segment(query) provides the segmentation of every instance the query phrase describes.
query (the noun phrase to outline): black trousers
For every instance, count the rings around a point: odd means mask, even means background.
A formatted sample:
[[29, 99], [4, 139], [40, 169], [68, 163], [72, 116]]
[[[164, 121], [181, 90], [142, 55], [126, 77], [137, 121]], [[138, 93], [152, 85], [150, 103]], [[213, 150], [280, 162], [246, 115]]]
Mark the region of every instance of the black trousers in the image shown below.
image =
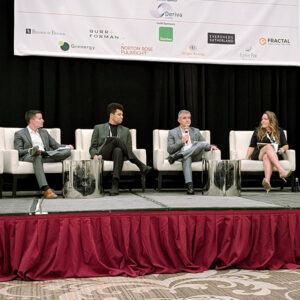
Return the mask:
[[109, 138], [108, 138], [105, 144], [102, 148], [99, 154], [102, 155], [103, 160], [109, 160], [113, 161], [113, 178], [119, 179], [120, 177], [124, 161], [127, 159], [131, 160], [130, 161], [138, 166], [140, 170], [145, 166], [135, 155], [131, 150], [129, 154], [126, 146], [119, 138], [115, 137], [111, 137]]

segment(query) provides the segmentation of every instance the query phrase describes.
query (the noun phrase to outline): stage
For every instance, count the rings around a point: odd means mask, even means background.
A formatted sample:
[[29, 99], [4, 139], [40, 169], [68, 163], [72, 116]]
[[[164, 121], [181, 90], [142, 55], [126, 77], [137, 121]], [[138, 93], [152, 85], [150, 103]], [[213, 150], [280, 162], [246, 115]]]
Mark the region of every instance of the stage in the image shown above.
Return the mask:
[[[194, 195], [186, 195], [183, 190], [157, 192], [153, 190], [148, 190], [144, 193], [137, 189], [131, 192], [124, 190], [117, 196], [112, 197], [105, 193], [104, 197], [92, 199], [64, 199], [61, 195], [56, 199], [43, 199], [37, 196], [32, 196], [33, 192], [25, 192], [20, 196], [14, 199], [7, 196], [11, 193], [4, 193], [4, 198], [0, 200], [0, 215], [18, 215], [23, 214], [27, 215], [40, 214], [90, 212], [153, 211], [171, 211], [175, 210], [179, 211], [192, 210], [224, 210], [283, 209], [300, 209], [300, 193], [293, 193], [287, 188], [285, 192], [279, 189], [273, 191], [268, 194], [262, 190], [256, 189], [248, 189], [241, 193], [240, 197], [205, 196], [198, 192]], [[31, 194], [31, 196], [26, 196], [26, 194]]]
[[76, 277], [111, 276], [117, 275], [136, 276], [155, 273], [200, 272], [210, 269], [240, 268], [245, 269], [294, 269], [300, 267], [300, 193], [293, 193], [287, 190], [274, 189], [269, 195], [260, 190], [244, 190], [240, 197], [215, 197], [203, 195], [199, 192], [189, 197], [183, 190], [158, 192], [148, 189], [144, 194], [139, 190], [131, 191], [121, 191], [119, 196], [111, 197], [107, 195], [96, 199], [42, 199], [37, 196], [21, 196], [15, 199], [8, 198], [6, 193], [0, 201], [0, 281], [16, 279], [31, 280], [43, 280]]

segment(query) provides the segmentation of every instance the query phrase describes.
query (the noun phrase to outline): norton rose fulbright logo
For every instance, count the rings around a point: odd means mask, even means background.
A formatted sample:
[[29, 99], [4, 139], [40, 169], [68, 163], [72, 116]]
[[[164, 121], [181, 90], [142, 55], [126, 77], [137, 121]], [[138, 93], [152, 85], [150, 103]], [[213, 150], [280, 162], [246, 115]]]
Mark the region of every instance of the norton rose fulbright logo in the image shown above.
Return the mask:
[[260, 38], [259, 39], [259, 43], [261, 46], [270, 45], [280, 45], [284, 46], [288, 45], [289, 46], [291, 44], [289, 39], [285, 38], [268, 38], [262, 37]]
[[95, 50], [95, 46], [83, 45], [77, 45], [72, 43], [71, 46], [69, 44], [69, 43], [63, 41], [59, 41], [59, 43], [58, 43], [62, 51], [67, 51], [71, 48], [76, 49], [86, 49], [91, 51]]

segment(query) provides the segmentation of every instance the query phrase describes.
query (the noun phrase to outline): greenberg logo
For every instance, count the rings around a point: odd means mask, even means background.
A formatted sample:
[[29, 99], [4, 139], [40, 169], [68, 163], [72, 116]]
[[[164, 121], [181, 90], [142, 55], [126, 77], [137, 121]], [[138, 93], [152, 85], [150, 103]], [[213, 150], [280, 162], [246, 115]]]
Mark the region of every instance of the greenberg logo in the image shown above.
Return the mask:
[[66, 42], [61, 41], [60, 40], [59, 45], [61, 49], [61, 50], [66, 51], [68, 51], [70, 47], [70, 45]]
[[171, 27], [159, 27], [159, 40], [161, 41], [168, 42], [172, 42], [173, 40], [173, 28]]
[[182, 18], [182, 16], [183, 16], [181, 12], [175, 12], [172, 7], [172, 6], [167, 3], [160, 3], [156, 9], [157, 10], [150, 10], [151, 15], [156, 18], [160, 18], [165, 17], [169, 19], [178, 18]]
[[221, 33], [208, 33], [208, 44], [235, 44], [235, 34]]

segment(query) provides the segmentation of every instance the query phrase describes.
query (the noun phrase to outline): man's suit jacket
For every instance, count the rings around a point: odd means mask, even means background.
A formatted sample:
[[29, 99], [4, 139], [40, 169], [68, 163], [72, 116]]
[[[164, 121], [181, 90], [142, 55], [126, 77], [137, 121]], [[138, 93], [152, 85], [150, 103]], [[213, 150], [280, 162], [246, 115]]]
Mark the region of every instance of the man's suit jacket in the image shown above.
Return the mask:
[[[14, 147], [19, 153], [19, 159], [22, 160], [27, 153], [28, 155], [28, 149], [33, 147], [33, 146], [30, 134], [28, 129], [27, 127], [17, 132], [16, 132], [14, 136]], [[55, 150], [61, 146], [65, 146], [66, 145], [58, 144], [53, 137], [51, 137], [47, 130], [39, 127], [38, 131], [40, 135], [44, 145], [45, 151]]]
[[[110, 135], [110, 127], [108, 123], [103, 123], [105, 124], [100, 124], [95, 126], [93, 132], [91, 140], [91, 145], [89, 149], [89, 152], [92, 159], [95, 155], [99, 155], [106, 141], [107, 137], [111, 136]], [[126, 146], [128, 157], [130, 160], [133, 156], [132, 151], [132, 141], [130, 132], [128, 128], [121, 125], [118, 125], [117, 130], [117, 136]]]
[[[169, 154], [174, 154], [177, 152], [181, 151], [181, 150], [184, 146], [184, 144], [182, 144], [182, 132], [180, 128], [180, 126], [177, 127], [169, 131], [168, 138], [168, 145], [167, 150]], [[205, 139], [201, 134], [199, 130], [199, 129], [193, 127], [189, 127], [189, 134], [192, 143], [195, 142], [203, 142], [203, 148], [206, 152], [210, 150], [212, 145], [206, 143]], [[192, 158], [193, 161], [200, 161], [202, 158], [202, 153], [201, 153], [197, 156]]]

